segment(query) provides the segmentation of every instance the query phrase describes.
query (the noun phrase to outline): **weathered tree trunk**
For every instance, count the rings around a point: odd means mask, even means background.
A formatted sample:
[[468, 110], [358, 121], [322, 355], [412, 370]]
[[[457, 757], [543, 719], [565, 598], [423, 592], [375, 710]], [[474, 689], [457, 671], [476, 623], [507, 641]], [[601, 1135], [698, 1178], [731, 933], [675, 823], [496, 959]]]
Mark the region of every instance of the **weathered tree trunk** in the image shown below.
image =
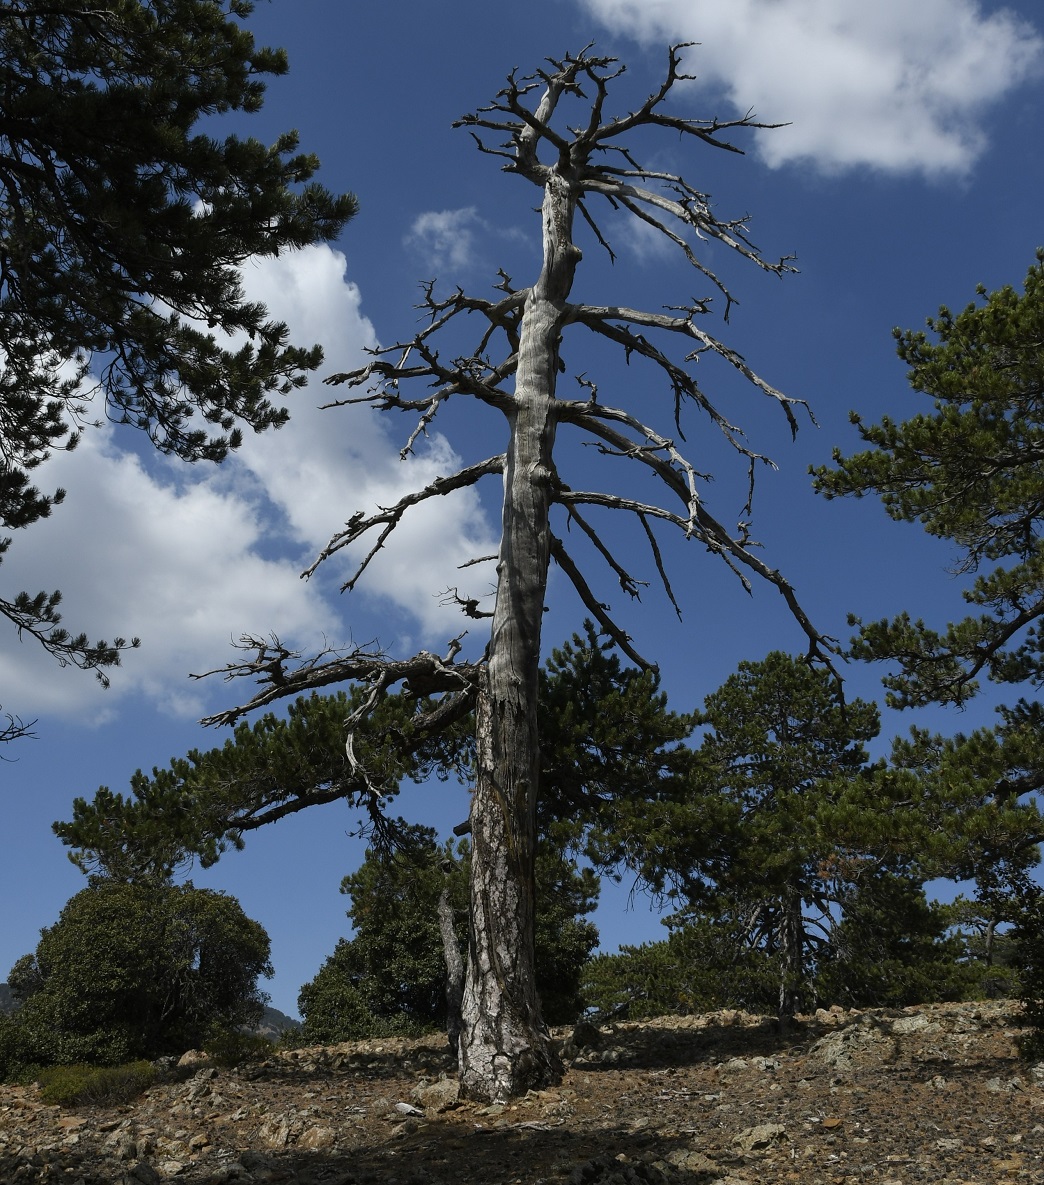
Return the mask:
[[777, 938], [780, 963], [779, 1019], [782, 1027], [786, 1027], [796, 1013], [804, 985], [805, 974], [804, 955], [804, 930], [802, 918], [802, 903], [800, 895], [791, 892], [782, 899]]
[[447, 1031], [448, 1042], [455, 1055], [459, 1050], [459, 1039], [462, 1023], [461, 1018], [464, 980], [464, 965], [454, 925], [454, 912], [450, 901], [449, 886], [446, 882], [441, 891], [437, 909], [446, 973]]
[[504, 474], [503, 532], [498, 565], [498, 583], [488, 663], [476, 708], [477, 771], [471, 814], [471, 926], [460, 1051], [462, 1089], [470, 1097], [487, 1100], [510, 1097], [557, 1080], [561, 1067], [541, 1017], [534, 976], [534, 870], [539, 755], [537, 706], [541, 627], [550, 554], [549, 514], [554, 480], [555, 394], [564, 304], [580, 253], [570, 239], [575, 198], [566, 179], [548, 169], [543, 206], [544, 261], [539, 280], [527, 296], [522, 325], [511, 432]]
[[[675, 83], [682, 80], [680, 46], [670, 48], [667, 75], [657, 90], [625, 117], [602, 118], [608, 85], [624, 71], [614, 58], [579, 53], [521, 79], [513, 72], [491, 105], [463, 118], [483, 152], [507, 161], [503, 168], [542, 189], [543, 262], [534, 287], [517, 289], [504, 271], [494, 301], [456, 293], [443, 300], [428, 284], [423, 301], [431, 322], [410, 341], [374, 350], [368, 364], [325, 381], [367, 387], [367, 395], [343, 401], [421, 415], [403, 450], [404, 458], [447, 401], [470, 396], [507, 418], [508, 448], [372, 512], [359, 511], [334, 535], [307, 573], [338, 551], [378, 534], [344, 588], [352, 589], [408, 510], [497, 473], [504, 479], [503, 527], [492, 633], [484, 662], [456, 663], [459, 639], [442, 661], [425, 651], [404, 662], [362, 649], [301, 660], [278, 641], [244, 637], [241, 646], [252, 658], [223, 668], [225, 675], [248, 675], [262, 684], [248, 705], [209, 718], [207, 723], [234, 723], [245, 711], [346, 678], [366, 685], [366, 694], [347, 720], [348, 755], [359, 798], [376, 812], [380, 789], [353, 754], [352, 734], [394, 684], [407, 683], [412, 694], [443, 694], [438, 709], [422, 709], [421, 737], [437, 725], [456, 721], [477, 690], [477, 771], [472, 810], [471, 922], [460, 1048], [463, 1087], [475, 1099], [503, 1098], [555, 1079], [559, 1065], [540, 1015], [533, 970], [534, 860], [539, 752], [536, 717], [542, 617], [550, 552], [603, 632], [637, 665], [649, 668], [550, 528], [549, 509], [557, 501], [582, 528], [628, 592], [638, 586], [577, 508], [591, 505], [636, 516], [644, 528], [666, 593], [674, 601], [650, 521], [671, 525], [725, 559], [747, 585], [746, 570], [777, 586], [820, 658], [837, 648], [814, 629], [785, 579], [750, 550], [744, 526], [735, 537], [705, 507], [697, 487], [706, 476], [643, 417], [599, 402], [593, 383], [585, 400], [556, 398], [560, 337], [568, 325], [591, 332], [650, 365], [672, 392], [677, 427], [683, 402], [704, 410], [751, 467], [759, 458], [707, 398], [696, 378], [648, 338], [651, 330], [684, 342], [687, 363], [708, 352], [722, 359], [780, 408], [795, 431], [794, 401], [759, 378], [738, 354], [703, 329], [707, 300], [654, 313], [624, 306], [568, 304], [579, 254], [571, 233], [578, 208], [599, 245], [613, 254], [592, 212], [590, 201], [603, 201], [665, 236], [725, 299], [726, 318], [734, 298], [688, 243], [688, 232], [741, 255], [772, 275], [794, 270], [786, 260], [767, 263], [747, 239], [745, 219], [718, 221], [703, 194], [680, 177], [645, 168], [616, 140], [644, 128], [667, 129], [724, 150], [737, 150], [721, 136], [728, 128], [765, 128], [748, 117], [728, 122], [677, 117], [662, 108]], [[558, 480], [552, 453], [558, 418], [568, 423], [601, 451], [638, 465], [668, 492], [673, 510], [598, 491], [572, 489]], [[484, 326], [473, 356], [449, 361], [434, 343], [450, 321], [476, 313]], [[578, 126], [552, 127], [561, 99], [591, 104]], [[281, 806], [236, 826], [250, 828], [300, 808]], [[431, 386], [421, 399], [408, 398], [399, 386], [419, 379]], [[490, 348], [503, 337], [508, 354], [495, 361]], [[478, 603], [452, 592], [470, 616]], [[527, 104], [546, 85], [534, 109]], [[327, 801], [316, 793], [299, 801]]]

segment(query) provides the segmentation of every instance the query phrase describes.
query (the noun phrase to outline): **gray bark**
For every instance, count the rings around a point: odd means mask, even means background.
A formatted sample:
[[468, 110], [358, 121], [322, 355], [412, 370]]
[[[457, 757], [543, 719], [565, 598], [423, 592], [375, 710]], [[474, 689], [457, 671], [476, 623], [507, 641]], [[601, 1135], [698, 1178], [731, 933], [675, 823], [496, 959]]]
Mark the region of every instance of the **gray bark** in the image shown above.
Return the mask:
[[464, 967], [454, 925], [454, 914], [449, 895], [448, 882], [441, 891], [437, 907], [440, 933], [446, 970], [447, 1035], [450, 1046], [456, 1055], [459, 1051], [459, 1040], [462, 1024], [462, 1010]]
[[487, 670], [476, 707], [477, 772], [472, 807], [471, 935], [463, 1011], [461, 1070], [463, 1092], [477, 1099], [507, 1098], [555, 1080], [561, 1070], [540, 1012], [533, 970], [534, 870], [539, 759], [537, 704], [541, 627], [551, 547], [550, 512], [554, 482], [553, 452], [556, 421], [553, 410], [564, 308], [580, 253], [571, 240], [575, 197], [568, 179], [552, 170], [546, 181], [542, 211], [544, 258], [540, 277], [528, 294], [523, 318], [515, 392], [516, 402], [506, 459], [498, 581]]

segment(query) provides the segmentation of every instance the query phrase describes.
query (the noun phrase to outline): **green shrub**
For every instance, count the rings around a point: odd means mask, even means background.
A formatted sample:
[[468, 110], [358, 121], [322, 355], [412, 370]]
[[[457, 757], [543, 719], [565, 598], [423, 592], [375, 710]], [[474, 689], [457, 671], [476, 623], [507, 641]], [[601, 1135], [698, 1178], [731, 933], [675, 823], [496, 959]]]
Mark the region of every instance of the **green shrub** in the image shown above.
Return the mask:
[[262, 1015], [265, 997], [257, 989], [257, 977], [270, 975], [269, 940], [261, 925], [247, 918], [235, 899], [213, 891], [163, 884], [132, 884], [95, 880], [67, 903], [55, 925], [43, 931], [35, 953], [18, 960], [7, 977], [14, 996], [20, 1003], [17, 1038], [28, 1045], [23, 1061], [56, 1066], [80, 1064], [119, 1066], [140, 1058], [175, 1057], [202, 1044], [215, 1030], [255, 1024]]
[[147, 1061], [138, 1061], [115, 1067], [97, 1067], [85, 1065], [70, 1065], [50, 1067], [40, 1072], [37, 1079], [40, 1089], [40, 1097], [45, 1102], [62, 1106], [91, 1105], [111, 1106], [129, 1102], [155, 1083], [158, 1075], [155, 1067]]

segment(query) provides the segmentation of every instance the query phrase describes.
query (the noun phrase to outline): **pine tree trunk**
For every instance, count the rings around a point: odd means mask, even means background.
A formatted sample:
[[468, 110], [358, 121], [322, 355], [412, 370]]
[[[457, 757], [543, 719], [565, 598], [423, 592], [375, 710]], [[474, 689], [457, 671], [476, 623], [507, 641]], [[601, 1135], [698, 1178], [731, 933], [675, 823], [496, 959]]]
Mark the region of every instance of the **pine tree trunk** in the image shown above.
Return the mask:
[[566, 180], [549, 169], [543, 203], [544, 261], [539, 280], [527, 295], [521, 331], [513, 417], [506, 461], [502, 540], [498, 566], [498, 584], [487, 668], [476, 706], [476, 778], [471, 815], [471, 926], [460, 1051], [461, 1081], [464, 1094], [483, 1101], [507, 1098], [556, 1081], [561, 1067], [541, 1017], [534, 976], [534, 870], [539, 759], [537, 704], [541, 629], [550, 554], [549, 514], [554, 470], [552, 455], [555, 433], [554, 403], [563, 315], [579, 252], [570, 239], [575, 198]]
[[454, 1054], [459, 1052], [459, 1040], [462, 1023], [461, 1016], [464, 979], [464, 965], [454, 924], [454, 913], [450, 900], [448, 881], [441, 890], [437, 908], [446, 972], [447, 1032], [449, 1044]]
[[781, 902], [778, 942], [781, 973], [779, 1003], [779, 1020], [783, 1028], [795, 1016], [804, 985], [804, 929], [802, 919], [802, 904], [800, 896], [789, 894]]

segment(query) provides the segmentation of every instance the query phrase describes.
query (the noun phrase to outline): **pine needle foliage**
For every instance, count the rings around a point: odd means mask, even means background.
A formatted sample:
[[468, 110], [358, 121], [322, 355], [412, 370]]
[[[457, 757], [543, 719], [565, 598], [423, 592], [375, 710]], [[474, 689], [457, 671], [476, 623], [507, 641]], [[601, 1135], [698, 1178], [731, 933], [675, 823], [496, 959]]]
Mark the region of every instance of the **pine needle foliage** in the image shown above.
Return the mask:
[[[287, 411], [273, 402], [300, 386], [322, 360], [318, 347], [290, 345], [287, 327], [243, 295], [239, 267], [246, 259], [335, 239], [357, 208], [353, 195], [334, 196], [314, 181], [318, 158], [298, 151], [297, 133], [285, 133], [272, 146], [218, 132], [212, 117], [260, 110], [267, 77], [286, 73], [286, 54], [257, 46], [242, 22], [254, 8], [247, 0], [11, 0], [0, 7], [0, 525], [18, 531], [47, 516], [64, 499], [64, 490], [40, 491], [32, 475], [54, 450], [75, 448], [82, 431], [101, 416], [142, 430], [160, 451], [190, 461], [218, 461], [240, 443], [243, 425], [259, 431], [285, 422]], [[62, 627], [58, 592], [21, 593], [0, 599], [0, 613], [59, 660], [104, 674], [131, 641], [93, 642]], [[11, 539], [0, 539], [1, 556]]]

